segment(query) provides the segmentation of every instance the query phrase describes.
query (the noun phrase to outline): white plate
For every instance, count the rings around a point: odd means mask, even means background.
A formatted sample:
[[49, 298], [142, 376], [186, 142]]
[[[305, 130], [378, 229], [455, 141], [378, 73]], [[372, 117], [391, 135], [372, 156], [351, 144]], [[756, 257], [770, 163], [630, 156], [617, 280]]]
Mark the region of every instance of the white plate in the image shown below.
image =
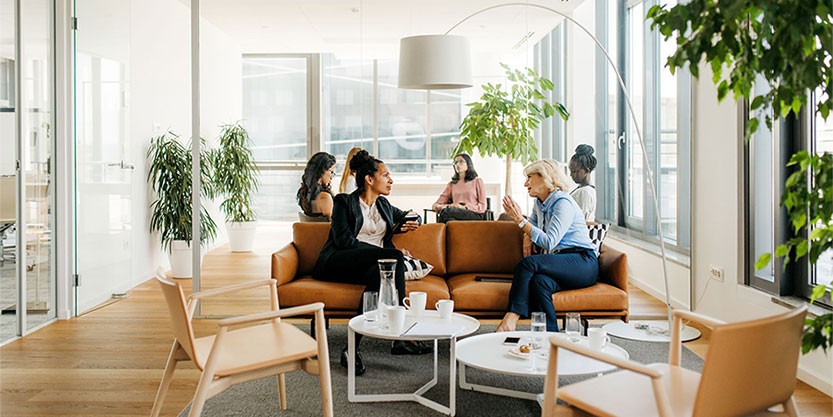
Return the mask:
[[531, 352], [524, 353], [519, 350], [519, 347], [513, 347], [508, 350], [508, 354], [514, 357], [521, 359], [529, 359], [530, 357]]

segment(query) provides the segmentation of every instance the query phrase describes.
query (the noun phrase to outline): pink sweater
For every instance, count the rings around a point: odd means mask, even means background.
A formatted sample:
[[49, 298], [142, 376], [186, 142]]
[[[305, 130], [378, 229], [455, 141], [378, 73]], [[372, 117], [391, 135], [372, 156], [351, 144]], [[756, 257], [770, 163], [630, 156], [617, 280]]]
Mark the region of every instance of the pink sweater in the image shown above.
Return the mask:
[[461, 178], [455, 185], [449, 182], [442, 193], [434, 204], [465, 203], [465, 208], [478, 213], [484, 213], [486, 210], [486, 197], [483, 180], [479, 177], [467, 182]]

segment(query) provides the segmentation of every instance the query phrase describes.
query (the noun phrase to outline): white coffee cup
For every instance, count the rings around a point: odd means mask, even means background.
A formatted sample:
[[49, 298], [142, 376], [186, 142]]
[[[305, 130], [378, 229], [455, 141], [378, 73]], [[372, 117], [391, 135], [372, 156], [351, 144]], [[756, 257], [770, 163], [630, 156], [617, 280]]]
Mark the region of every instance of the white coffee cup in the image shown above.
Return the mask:
[[591, 328], [587, 330], [589, 345], [590, 348], [596, 350], [600, 350], [607, 346], [610, 342], [610, 338], [605, 330], [601, 328]]
[[412, 311], [414, 315], [418, 318], [422, 316], [422, 314], [426, 307], [427, 299], [427, 292], [410, 292], [407, 297], [404, 298], [403, 303], [408, 310]]
[[454, 300], [439, 300], [435, 305], [436, 310], [439, 312], [440, 318], [445, 319], [449, 319], [451, 316], [454, 309]]
[[401, 334], [404, 329], [406, 314], [407, 310], [402, 306], [392, 306], [387, 309], [388, 314], [389, 326], [390, 332], [397, 335]]

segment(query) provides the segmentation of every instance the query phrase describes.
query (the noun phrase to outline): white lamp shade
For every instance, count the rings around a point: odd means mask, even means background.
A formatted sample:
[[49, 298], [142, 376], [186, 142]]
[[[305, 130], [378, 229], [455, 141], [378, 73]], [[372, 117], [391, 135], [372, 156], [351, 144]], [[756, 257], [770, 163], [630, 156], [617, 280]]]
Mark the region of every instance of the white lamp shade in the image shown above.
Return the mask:
[[406, 89], [455, 89], [472, 87], [471, 66], [471, 53], [468, 39], [462, 36], [454, 35], [423, 35], [402, 38], [400, 42], [399, 72], [398, 87]]

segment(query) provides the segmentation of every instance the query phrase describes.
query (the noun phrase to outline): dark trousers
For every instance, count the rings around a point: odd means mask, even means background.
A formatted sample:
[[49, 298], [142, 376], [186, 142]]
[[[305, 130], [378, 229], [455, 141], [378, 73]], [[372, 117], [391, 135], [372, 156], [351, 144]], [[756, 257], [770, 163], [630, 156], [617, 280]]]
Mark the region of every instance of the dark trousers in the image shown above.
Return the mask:
[[[313, 273], [314, 278], [323, 281], [358, 284], [365, 285], [364, 292], [370, 292], [379, 291], [381, 279], [377, 262], [381, 259], [396, 259], [397, 263], [394, 278], [400, 306], [405, 298], [405, 271], [403, 254], [400, 250], [372, 247], [368, 245], [354, 249], [339, 250], [330, 257], [324, 265], [317, 265]], [[357, 308], [358, 314], [363, 314], [363, 306], [360, 298]], [[357, 333], [356, 338], [357, 345], [361, 339], [361, 335]]]
[[552, 295], [558, 291], [577, 289], [588, 287], [595, 284], [599, 271], [597, 255], [591, 250], [577, 252], [533, 255], [525, 257], [516, 265], [512, 285], [510, 290], [508, 311], [513, 312], [523, 317], [529, 317], [531, 312], [545, 312], [547, 321], [547, 331], [558, 332], [558, 326], [555, 309], [552, 300]]
[[447, 207], [439, 212], [437, 215], [437, 223], [445, 223], [451, 220], [484, 220], [485, 218], [484, 214], [478, 213], [464, 208], [456, 207]]

